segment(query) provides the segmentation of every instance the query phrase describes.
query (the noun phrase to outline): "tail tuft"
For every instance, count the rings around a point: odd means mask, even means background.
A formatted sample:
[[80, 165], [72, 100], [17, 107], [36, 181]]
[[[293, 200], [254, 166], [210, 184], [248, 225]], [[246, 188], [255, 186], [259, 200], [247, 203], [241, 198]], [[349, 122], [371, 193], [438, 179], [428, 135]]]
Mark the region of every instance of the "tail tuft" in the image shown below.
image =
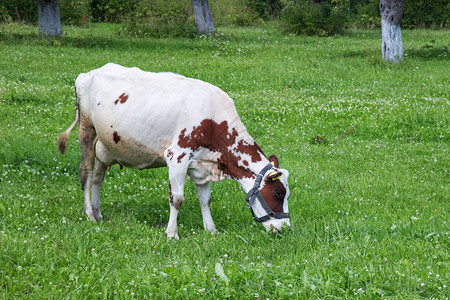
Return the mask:
[[64, 154], [66, 150], [67, 142], [68, 139], [71, 132], [75, 127], [77, 124], [79, 120], [79, 108], [78, 103], [77, 101], [75, 118], [73, 122], [67, 130], [60, 134], [58, 141], [58, 149], [61, 154]]
[[58, 140], [58, 149], [61, 154], [64, 154], [66, 150], [67, 142], [70, 132], [64, 131], [66, 132], [61, 133], [61, 134]]

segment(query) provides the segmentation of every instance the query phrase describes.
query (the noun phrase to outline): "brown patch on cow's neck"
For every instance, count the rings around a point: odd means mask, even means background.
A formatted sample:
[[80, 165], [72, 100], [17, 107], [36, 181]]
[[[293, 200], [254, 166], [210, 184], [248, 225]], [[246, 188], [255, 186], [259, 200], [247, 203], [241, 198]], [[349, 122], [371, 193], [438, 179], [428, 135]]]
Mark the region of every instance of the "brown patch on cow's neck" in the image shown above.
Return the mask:
[[113, 139], [116, 144], [121, 140], [121, 138], [118, 134], [117, 131], [114, 131], [113, 134]]
[[244, 140], [240, 140], [237, 145], [234, 149], [234, 151], [249, 155], [251, 157], [251, 161], [254, 163], [262, 160], [261, 157], [260, 153], [262, 153], [262, 151], [259, 146], [255, 143], [254, 143], [253, 147], [250, 147], [250, 145], [246, 144]]
[[278, 179], [274, 180], [266, 180], [264, 185], [262, 189], [260, 191], [265, 200], [273, 212], [283, 212], [283, 208], [284, 198], [280, 200], [281, 199], [277, 199], [276, 192], [277, 190], [282, 191], [284, 196], [286, 194], [286, 190], [282, 182]]
[[[178, 145], [183, 148], [189, 148], [196, 151], [199, 147], [206, 148], [213, 152], [219, 152], [222, 154], [218, 159], [219, 168], [226, 174], [235, 179], [250, 178], [256, 177], [256, 174], [249, 168], [238, 165], [238, 161], [242, 159], [240, 154], [246, 154], [250, 156], [253, 163], [261, 161], [263, 153], [260, 148], [255, 142], [249, 143], [243, 140], [237, 142], [238, 136], [238, 131], [234, 128], [229, 128], [227, 121], [217, 123], [210, 119], [205, 119], [197, 126], [195, 126], [190, 134], [186, 134], [187, 128], [183, 129], [179, 136]], [[237, 143], [237, 144], [231, 151], [229, 148]]]

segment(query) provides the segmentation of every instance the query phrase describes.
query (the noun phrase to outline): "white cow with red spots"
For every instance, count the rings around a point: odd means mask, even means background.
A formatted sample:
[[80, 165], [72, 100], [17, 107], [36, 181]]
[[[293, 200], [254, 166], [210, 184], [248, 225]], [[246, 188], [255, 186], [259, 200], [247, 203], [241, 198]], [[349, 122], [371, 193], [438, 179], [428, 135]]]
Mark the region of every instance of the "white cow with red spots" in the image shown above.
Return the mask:
[[75, 120], [67, 130], [62, 133], [58, 142], [60, 152], [65, 153], [68, 136], [79, 122], [79, 139], [82, 157], [80, 167], [81, 184], [84, 192], [84, 211], [93, 222], [103, 219], [100, 210], [100, 189], [107, 167], [116, 164], [130, 168], [143, 169], [168, 166], [169, 171], [170, 193], [170, 217], [166, 233], [169, 238], [178, 238], [177, 227], [177, 215], [184, 198], [183, 194], [186, 175], [190, 177], [196, 185], [201, 206], [204, 228], [212, 232], [216, 231], [209, 208], [211, 199], [210, 182], [230, 178], [238, 182], [247, 193], [246, 200], [255, 220], [262, 223], [270, 231], [281, 230], [283, 225], [290, 227], [288, 207], [288, 171], [279, 168], [278, 159], [274, 156], [267, 158], [249, 134], [239, 118], [232, 99], [224, 92], [211, 84], [170, 73], [157, 73], [145, 72], [137, 68], [127, 68], [111, 63], [98, 69], [79, 75], [75, 82], [77, 99]]

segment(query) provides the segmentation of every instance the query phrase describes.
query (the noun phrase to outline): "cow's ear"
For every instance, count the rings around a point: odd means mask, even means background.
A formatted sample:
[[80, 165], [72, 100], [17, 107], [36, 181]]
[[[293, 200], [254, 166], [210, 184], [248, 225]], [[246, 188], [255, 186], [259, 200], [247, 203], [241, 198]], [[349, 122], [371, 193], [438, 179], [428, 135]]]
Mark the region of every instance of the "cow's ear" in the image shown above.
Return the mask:
[[282, 172], [278, 171], [274, 171], [270, 173], [269, 173], [266, 179], [269, 180], [273, 181], [279, 179], [279, 178], [282, 174]]
[[279, 163], [278, 159], [275, 155], [271, 155], [269, 158], [270, 163], [275, 167], [277, 168], [279, 167]]

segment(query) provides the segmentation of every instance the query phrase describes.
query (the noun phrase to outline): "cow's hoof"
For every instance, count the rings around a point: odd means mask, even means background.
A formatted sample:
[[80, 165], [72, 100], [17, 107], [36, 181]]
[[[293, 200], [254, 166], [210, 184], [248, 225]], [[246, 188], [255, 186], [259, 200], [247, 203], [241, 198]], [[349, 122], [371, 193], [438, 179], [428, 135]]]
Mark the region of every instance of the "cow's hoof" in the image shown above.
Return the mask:
[[97, 223], [102, 221], [103, 219], [103, 217], [101, 213], [97, 208], [97, 210], [93, 209], [86, 209], [85, 205], [83, 208], [83, 213], [88, 216], [91, 222], [95, 222]]
[[174, 240], [179, 240], [179, 237], [177, 232], [166, 232], [168, 240], [169, 238], [169, 240], [176, 239]]
[[89, 216], [90, 221], [96, 223], [100, 221], [92, 214], [87, 215]]
[[94, 215], [94, 216], [95, 221], [92, 222], [96, 222], [98, 223], [102, 221], [103, 221], [103, 217], [100, 213], [99, 215]]
[[91, 222], [98, 222], [98, 221], [94, 214], [92, 210], [86, 210], [84, 207], [83, 209], [83, 213], [88, 216], [88, 217]]
[[97, 212], [99, 213], [94, 213], [95, 222], [99, 222], [103, 221], [103, 217], [101, 213]]
[[103, 220], [103, 217], [101, 213], [99, 208], [94, 208], [93, 206], [92, 211], [92, 215], [94, 216], [95, 220], [95, 222], [99, 222]]

